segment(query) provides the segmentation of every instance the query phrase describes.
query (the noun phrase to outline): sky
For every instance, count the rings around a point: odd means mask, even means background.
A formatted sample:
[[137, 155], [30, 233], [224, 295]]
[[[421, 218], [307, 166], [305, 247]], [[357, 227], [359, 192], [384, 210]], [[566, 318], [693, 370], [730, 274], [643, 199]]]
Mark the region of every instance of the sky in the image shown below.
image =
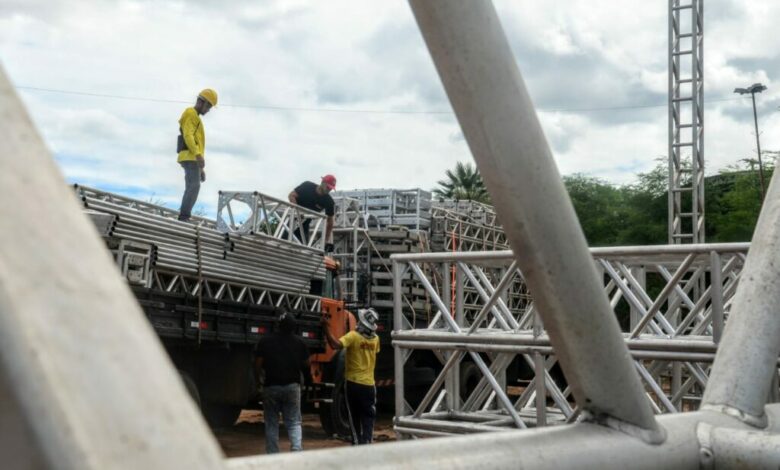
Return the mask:
[[[217, 89], [220, 105], [205, 116], [207, 179], [198, 202], [210, 217], [215, 214], [218, 190], [260, 191], [283, 199], [296, 184], [330, 173], [337, 175], [340, 188], [432, 188], [457, 161], [473, 161], [407, 3], [396, 0], [141, 1], [133, 0], [0, 0], [0, 65], [13, 82], [67, 180], [177, 207], [183, 188], [183, 172], [174, 159], [179, 116], [203, 87]], [[562, 174], [582, 173], [620, 185], [634, 181], [637, 173], [649, 170], [667, 155], [667, 1], [498, 0], [496, 8]], [[756, 158], [751, 99], [733, 94], [733, 89], [761, 81], [769, 89], [757, 97], [762, 148], [780, 151], [780, 90], [772, 79], [780, 75], [780, 37], [775, 33], [780, 4], [775, 0], [706, 0], [704, 27], [706, 172], [711, 174], [744, 158]]]

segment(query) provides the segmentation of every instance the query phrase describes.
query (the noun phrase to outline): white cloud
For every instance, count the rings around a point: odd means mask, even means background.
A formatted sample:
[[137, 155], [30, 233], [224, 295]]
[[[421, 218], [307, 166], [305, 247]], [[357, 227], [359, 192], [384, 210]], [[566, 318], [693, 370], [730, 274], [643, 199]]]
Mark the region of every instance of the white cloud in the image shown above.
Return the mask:
[[[25, 0], [4, 2], [0, 8], [0, 60], [15, 84], [117, 95], [190, 101], [203, 86], [217, 88], [222, 104], [365, 110], [450, 110], [439, 81], [407, 4], [390, 0], [230, 2]], [[260, 190], [281, 197], [303, 179], [315, 179], [327, 172], [337, 174], [341, 187], [432, 187], [447, 167], [471, 157], [454, 118], [448, 114], [339, 113], [230, 107], [222, 105], [206, 116], [208, 177], [200, 199], [213, 210], [218, 189]], [[665, 104], [667, 37], [666, 3], [634, 1], [615, 6], [611, 1], [558, 0], [542, 6], [535, 0], [499, 0], [496, 5], [535, 103], [543, 110]], [[134, 188], [175, 203], [183, 182], [173, 151], [182, 104], [64, 95], [26, 90], [21, 94], [68, 178], [108, 187]], [[577, 113], [539, 112], [562, 173], [584, 172], [616, 182], [630, 181], [636, 172], [648, 170], [666, 150], [666, 112], [664, 107]], [[780, 6], [769, 0], [743, 3], [725, 0], [708, 6], [705, 21], [706, 97], [729, 98], [733, 88], [761, 80], [771, 88], [760, 98], [767, 104], [778, 100], [772, 74], [780, 71], [773, 20], [780, 15]], [[744, 101], [710, 102], [705, 115], [708, 168], [711, 172], [753, 152], [750, 112]], [[775, 114], [761, 115], [765, 148], [780, 149]]]

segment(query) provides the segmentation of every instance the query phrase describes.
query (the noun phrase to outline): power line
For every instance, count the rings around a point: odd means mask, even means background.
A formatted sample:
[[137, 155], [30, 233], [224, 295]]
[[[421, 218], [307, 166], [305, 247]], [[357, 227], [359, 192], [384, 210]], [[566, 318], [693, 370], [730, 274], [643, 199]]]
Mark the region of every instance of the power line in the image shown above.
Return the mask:
[[[452, 115], [453, 111], [435, 110], [403, 110], [334, 108], [287, 106], [239, 104], [220, 104], [219, 107], [282, 111], [338, 113], [371, 114], [429, 115]], [[55, 89], [20, 85], [15, 88], [21, 90], [69, 95], [143, 102], [165, 103], [172, 104], [191, 104], [193, 101], [152, 98], [69, 90]], [[540, 108], [540, 111], [572, 113], [583, 112], [620, 111], [626, 110], [661, 108], [667, 107], [668, 103], [661, 104], [630, 105], [597, 107], [569, 108]], [[710, 103], [740, 100], [740, 97], [730, 97], [706, 100], [705, 104]]]

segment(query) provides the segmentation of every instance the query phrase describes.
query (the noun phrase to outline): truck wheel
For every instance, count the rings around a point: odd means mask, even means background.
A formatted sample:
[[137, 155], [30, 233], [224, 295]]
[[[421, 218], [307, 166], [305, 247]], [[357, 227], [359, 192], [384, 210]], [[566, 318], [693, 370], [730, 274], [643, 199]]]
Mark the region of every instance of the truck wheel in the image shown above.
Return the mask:
[[340, 381], [334, 388], [332, 399], [333, 403], [321, 403], [319, 408], [320, 422], [325, 432], [328, 436], [332, 436], [349, 441], [352, 441], [352, 436], [346, 399], [344, 382]]
[[241, 406], [213, 403], [204, 403], [201, 408], [204, 416], [210, 427], [215, 428], [221, 428], [233, 426], [237, 420], [242, 410]]

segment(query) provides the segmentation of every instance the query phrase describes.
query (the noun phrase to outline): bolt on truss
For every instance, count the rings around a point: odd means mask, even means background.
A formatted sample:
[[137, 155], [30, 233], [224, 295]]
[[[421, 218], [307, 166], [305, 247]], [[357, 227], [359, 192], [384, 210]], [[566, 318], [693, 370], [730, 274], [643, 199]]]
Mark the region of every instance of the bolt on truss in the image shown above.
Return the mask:
[[228, 233], [253, 234], [263, 234], [293, 243], [319, 249], [324, 249], [325, 215], [256, 191], [251, 192], [243, 191], [219, 191], [218, 210], [216, 224], [218, 230]]
[[[580, 414], [565, 380], [557, 372], [557, 358], [532, 301], [520, 305], [510, 303], [510, 286], [524, 281], [511, 252], [443, 253], [393, 256], [394, 272], [401, 275], [411, 272], [418, 276], [424, 275], [418, 266], [434, 264], [433, 270], [457, 266], [456, 282], [459, 299], [452, 310], [448, 301], [448, 288], [436, 289], [423, 278], [422, 283], [437, 306], [436, 314], [428, 325], [414, 327], [406, 314], [395, 317], [393, 344], [399, 351], [396, 367], [397, 431], [403, 435], [414, 436], [458, 434], [519, 427], [498, 401], [511, 399], [525, 426], [541, 426], [571, 422]], [[617, 316], [623, 318], [623, 335], [651, 406], [657, 414], [698, 409], [725, 320], [728, 316], [748, 248], [747, 244], [674, 246], [601, 248], [591, 250], [595, 264], [601, 273], [604, 289]], [[411, 356], [422, 352], [434, 352], [441, 362], [439, 375], [423, 398], [412, 403], [403, 385], [404, 366]], [[471, 352], [490, 359], [488, 372], [470, 365]], [[469, 306], [463, 299], [463, 291], [477, 291], [479, 304]], [[692, 292], [705, 278], [706, 290], [694, 302]], [[491, 278], [486, 274], [500, 267], [503, 275]], [[493, 383], [502, 384], [499, 390], [490, 387]]]
[[669, 87], [668, 106], [669, 110], [668, 149], [669, 173], [668, 198], [669, 244], [705, 242], [704, 159], [703, 45], [703, 0], [669, 0], [669, 63], [668, 67]]

